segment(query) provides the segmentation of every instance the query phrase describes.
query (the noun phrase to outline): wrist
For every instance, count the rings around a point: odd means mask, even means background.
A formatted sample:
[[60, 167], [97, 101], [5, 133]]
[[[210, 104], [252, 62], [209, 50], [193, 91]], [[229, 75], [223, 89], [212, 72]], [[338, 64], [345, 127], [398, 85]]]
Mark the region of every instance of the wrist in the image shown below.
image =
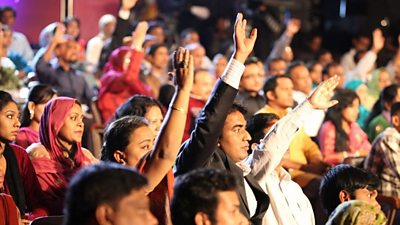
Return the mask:
[[233, 58], [239, 62], [243, 64], [244, 64], [244, 63], [247, 58], [248, 54], [237, 52], [239, 51], [235, 51], [233, 55]]

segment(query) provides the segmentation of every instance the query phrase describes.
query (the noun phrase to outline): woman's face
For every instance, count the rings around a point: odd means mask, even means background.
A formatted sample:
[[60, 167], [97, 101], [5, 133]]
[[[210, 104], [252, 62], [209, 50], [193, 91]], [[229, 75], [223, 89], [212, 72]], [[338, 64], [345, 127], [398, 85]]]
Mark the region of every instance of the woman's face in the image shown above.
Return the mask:
[[76, 104], [74, 104], [69, 113], [68, 113], [63, 125], [60, 130], [58, 134], [58, 138], [62, 143], [66, 143], [66, 145], [70, 145], [74, 143], [79, 143], [81, 142], [84, 129], [83, 118], [83, 112], [80, 105]]
[[360, 103], [358, 99], [357, 98], [353, 100], [352, 104], [351, 104], [342, 110], [342, 119], [344, 122], [351, 123], [356, 122], [358, 117], [359, 111], [359, 107]]
[[380, 90], [382, 90], [386, 87], [392, 84], [391, 83], [390, 75], [387, 71], [383, 71], [379, 74], [378, 83], [379, 81], [379, 86]]
[[126, 148], [124, 152], [125, 152], [125, 161], [128, 166], [135, 167], [140, 159], [147, 153], [153, 149], [154, 135], [151, 129], [147, 126], [143, 126], [134, 130], [131, 134], [129, 138], [129, 143]]
[[12, 102], [8, 102], [5, 106], [0, 112], [0, 142], [10, 142], [15, 141], [16, 138], [21, 124], [20, 125], [19, 116], [19, 111], [17, 106], [16, 103]]
[[67, 25], [66, 30], [66, 34], [68, 34], [75, 38], [77, 38], [78, 37], [80, 33], [80, 29], [79, 25], [76, 21], [72, 21]]
[[150, 130], [151, 129], [155, 136], [158, 135], [160, 129], [163, 121], [163, 116], [161, 111], [159, 107], [157, 106], [150, 106], [151, 107], [148, 107], [145, 116], [144, 114], [144, 118], [148, 121], [149, 125]]

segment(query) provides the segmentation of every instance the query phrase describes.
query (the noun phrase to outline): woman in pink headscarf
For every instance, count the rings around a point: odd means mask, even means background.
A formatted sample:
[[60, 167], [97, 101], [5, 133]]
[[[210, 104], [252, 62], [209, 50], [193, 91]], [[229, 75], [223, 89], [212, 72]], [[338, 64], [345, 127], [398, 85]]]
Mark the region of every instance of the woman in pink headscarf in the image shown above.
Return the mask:
[[50, 215], [58, 215], [62, 214], [64, 196], [69, 180], [78, 170], [87, 165], [97, 161], [88, 150], [81, 148], [81, 141], [84, 127], [83, 120], [83, 112], [79, 103], [76, 99], [64, 97], [59, 97], [47, 103], [40, 121], [39, 134], [40, 143], [32, 144], [27, 151], [34, 167], [42, 190], [44, 194], [44, 204], [50, 209]]
[[145, 35], [148, 28], [147, 22], [140, 22], [137, 27], [132, 36], [133, 41], [130, 47], [126, 46], [120, 47], [113, 51], [105, 67], [105, 73], [101, 79], [101, 85], [99, 93], [98, 107], [104, 122], [107, 122], [115, 112], [118, 107], [122, 104], [130, 97], [136, 94], [140, 94], [150, 96], [152, 96], [150, 88], [139, 79], [140, 65], [144, 56], [142, 44], [143, 45]]

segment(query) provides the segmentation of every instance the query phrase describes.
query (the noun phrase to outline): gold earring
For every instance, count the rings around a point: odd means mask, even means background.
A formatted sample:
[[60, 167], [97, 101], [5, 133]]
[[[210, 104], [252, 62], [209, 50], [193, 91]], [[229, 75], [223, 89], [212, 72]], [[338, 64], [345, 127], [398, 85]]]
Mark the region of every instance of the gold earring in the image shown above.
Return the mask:
[[35, 111], [31, 110], [29, 111], [30, 115], [29, 119], [30, 117], [30, 120], [32, 120], [34, 116], [34, 112]]

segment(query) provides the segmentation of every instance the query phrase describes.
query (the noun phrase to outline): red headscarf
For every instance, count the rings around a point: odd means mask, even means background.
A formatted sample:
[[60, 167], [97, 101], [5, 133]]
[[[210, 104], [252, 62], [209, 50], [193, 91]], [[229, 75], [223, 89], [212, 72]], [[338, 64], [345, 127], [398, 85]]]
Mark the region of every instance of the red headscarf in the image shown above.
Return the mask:
[[[74, 105], [79, 103], [76, 99], [65, 97], [59, 97], [51, 101], [46, 104], [45, 108], [40, 121], [39, 136], [41, 144], [46, 148], [50, 155], [51, 159], [58, 162], [62, 164], [65, 169], [71, 168], [71, 162], [64, 157], [63, 150], [57, 140], [58, 133], [64, 124], [65, 119], [67, 118], [68, 114]], [[73, 169], [77, 169], [83, 166], [86, 161], [90, 161], [84, 155], [81, 147], [81, 143], [76, 143], [77, 150], [74, 158], [75, 168]]]
[[120, 72], [124, 71], [123, 70], [124, 58], [127, 53], [131, 51], [131, 48], [127, 46], [123, 46], [114, 50], [109, 57], [108, 61], [104, 67], [104, 72], [108, 72], [108, 71], [112, 70]]

